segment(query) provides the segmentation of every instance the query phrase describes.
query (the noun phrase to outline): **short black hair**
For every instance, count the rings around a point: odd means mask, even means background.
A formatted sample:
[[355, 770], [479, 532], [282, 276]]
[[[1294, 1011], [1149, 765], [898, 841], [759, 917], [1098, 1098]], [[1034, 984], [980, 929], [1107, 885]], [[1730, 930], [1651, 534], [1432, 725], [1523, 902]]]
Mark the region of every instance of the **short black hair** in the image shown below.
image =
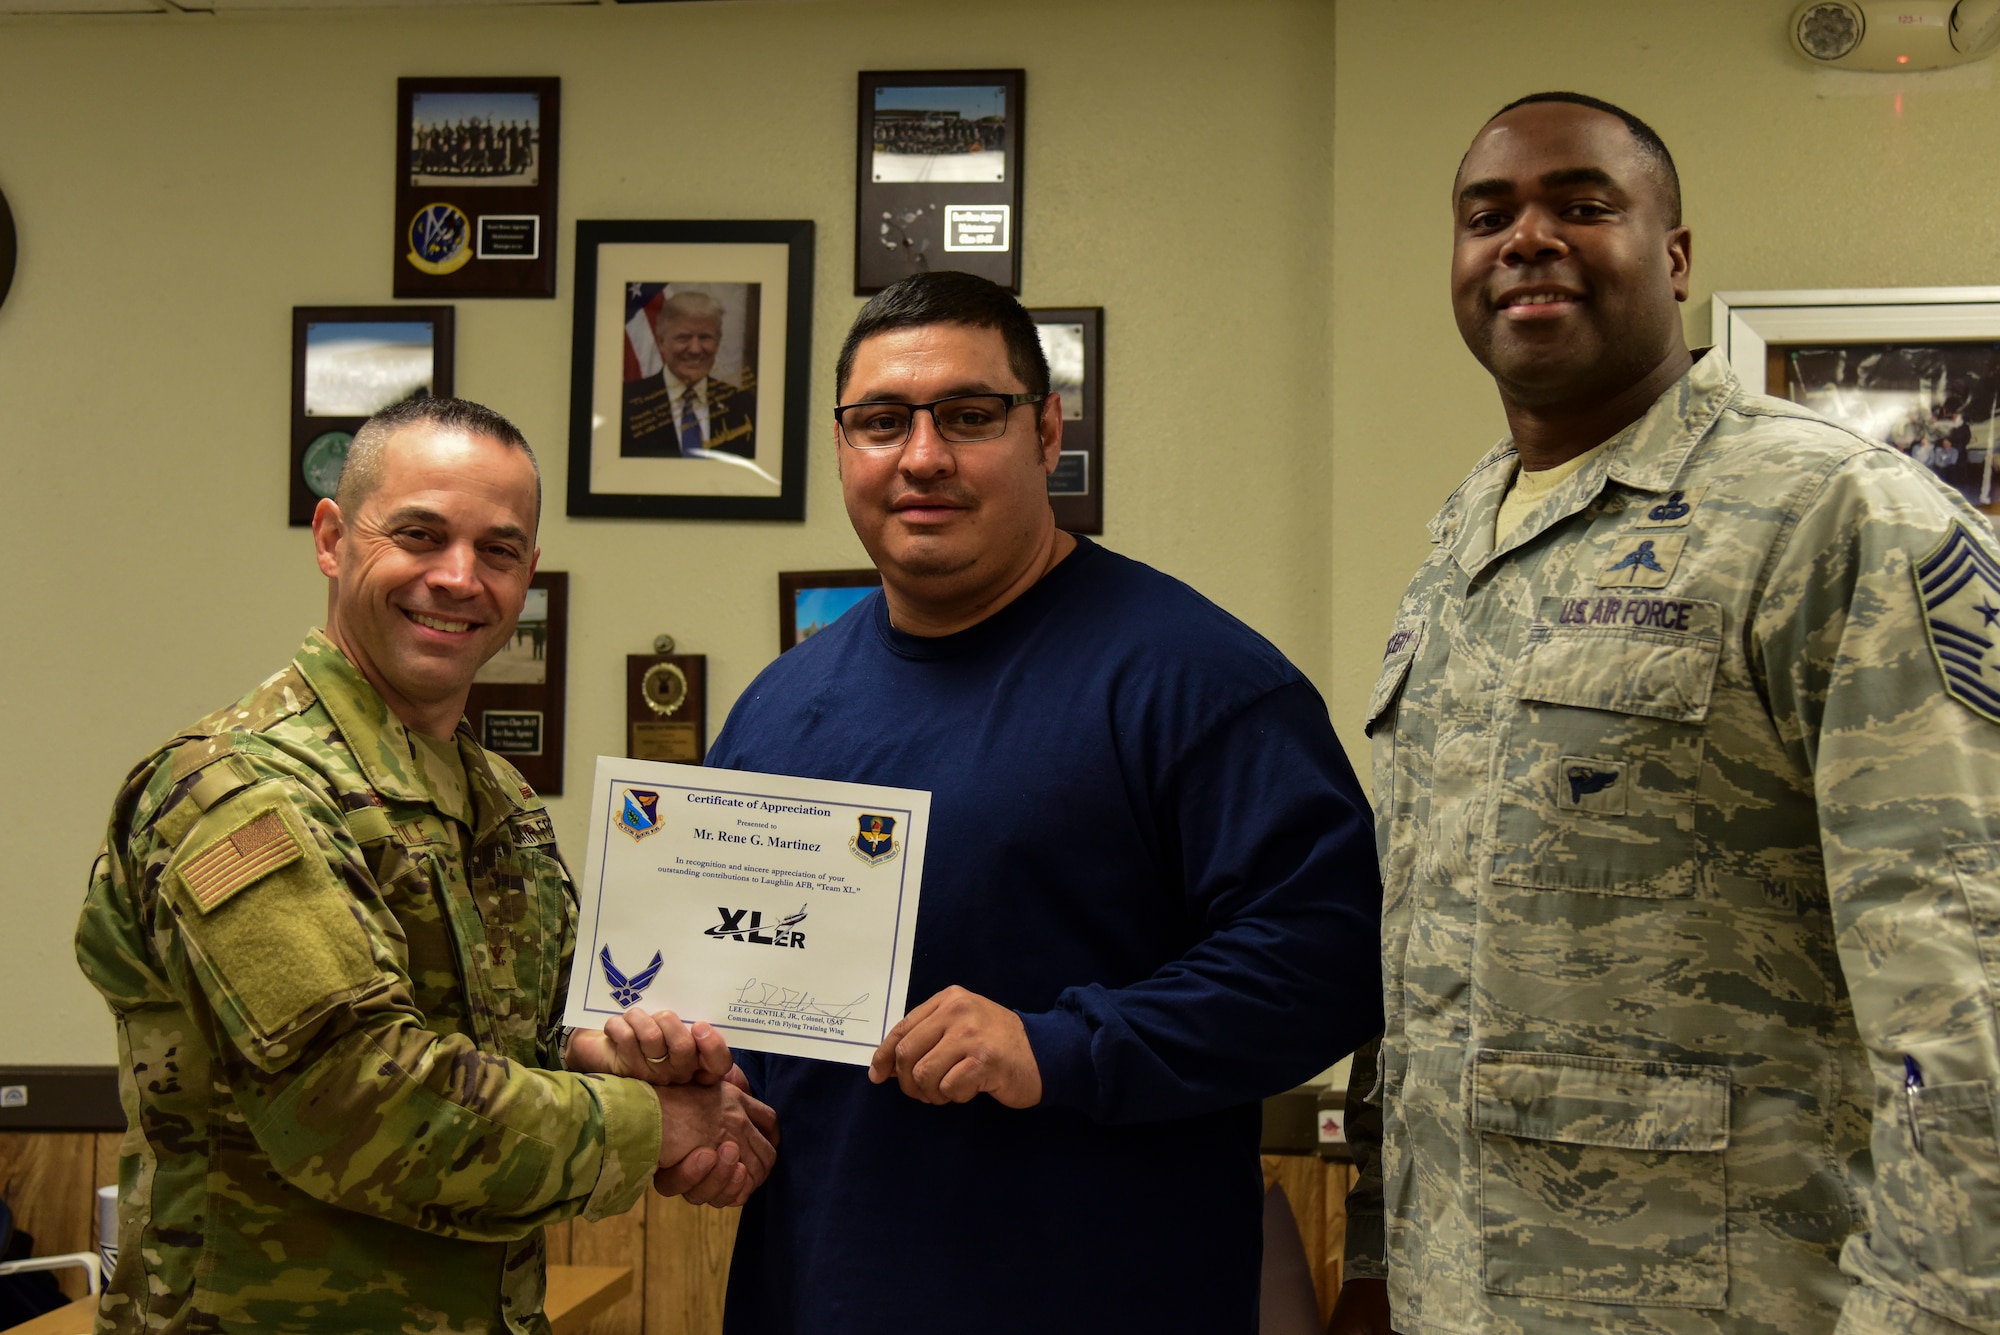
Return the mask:
[[535, 476], [538, 520], [542, 502], [539, 466], [523, 433], [503, 415], [477, 402], [446, 396], [434, 396], [421, 392], [375, 413], [358, 429], [345, 456], [334, 499], [344, 513], [351, 514], [379, 485], [383, 470], [383, 450], [390, 438], [405, 427], [421, 423], [443, 430], [490, 438], [525, 455]]
[[1009, 291], [986, 279], [958, 271], [926, 271], [902, 279], [871, 298], [858, 314], [840, 349], [836, 370], [836, 400], [843, 398], [858, 348], [869, 337], [892, 330], [938, 324], [954, 324], [1000, 331], [1007, 350], [1010, 368], [1029, 394], [1046, 395], [1051, 384], [1047, 361], [1033, 317]]
[[1580, 106], [1611, 115], [1624, 124], [1652, 166], [1661, 190], [1669, 227], [1679, 227], [1682, 220], [1681, 190], [1677, 169], [1671, 154], [1663, 140], [1648, 124], [1632, 113], [1614, 104], [1586, 94], [1568, 91], [1547, 91], [1528, 95], [1514, 100], [1489, 117], [1486, 124], [1521, 106], [1542, 103], [1560, 103]]

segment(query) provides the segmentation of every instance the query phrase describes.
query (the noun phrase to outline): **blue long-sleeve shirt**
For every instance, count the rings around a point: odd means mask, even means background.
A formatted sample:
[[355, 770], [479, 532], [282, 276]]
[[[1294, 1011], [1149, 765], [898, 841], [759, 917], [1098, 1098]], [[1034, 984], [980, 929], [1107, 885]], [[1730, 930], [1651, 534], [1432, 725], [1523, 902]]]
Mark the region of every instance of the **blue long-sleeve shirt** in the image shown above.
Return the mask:
[[744, 1067], [784, 1130], [778, 1169], [745, 1211], [732, 1270], [726, 1324], [732, 1335], [866, 1331], [1254, 1332], [1259, 1258], [1258, 1100], [1319, 1071], [1379, 1029], [1379, 887], [1366, 804], [1314, 689], [1269, 643], [1179, 582], [1081, 539], [1075, 552], [1012, 604], [967, 631], [929, 639], [895, 631], [877, 594], [776, 662], [745, 692], [716, 742], [710, 765], [930, 790], [934, 794], [908, 1002], [913, 1005], [955, 983], [1020, 1012], [1044, 1082], [1041, 1106], [1012, 1111], [983, 1096], [966, 1105], [932, 1108], [841, 1064], [744, 1053]]

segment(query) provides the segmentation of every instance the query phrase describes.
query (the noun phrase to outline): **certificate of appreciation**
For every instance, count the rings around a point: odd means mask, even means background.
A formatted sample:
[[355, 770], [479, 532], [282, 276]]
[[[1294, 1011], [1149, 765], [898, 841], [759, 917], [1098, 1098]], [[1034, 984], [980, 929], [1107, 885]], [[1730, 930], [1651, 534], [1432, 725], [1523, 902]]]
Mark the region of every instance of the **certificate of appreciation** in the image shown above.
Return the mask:
[[585, 872], [579, 883], [580, 924], [564, 1023], [593, 1029], [636, 1004], [713, 1025], [736, 1047], [864, 1065], [905, 1010], [930, 798], [926, 792], [599, 756], [597, 761]]

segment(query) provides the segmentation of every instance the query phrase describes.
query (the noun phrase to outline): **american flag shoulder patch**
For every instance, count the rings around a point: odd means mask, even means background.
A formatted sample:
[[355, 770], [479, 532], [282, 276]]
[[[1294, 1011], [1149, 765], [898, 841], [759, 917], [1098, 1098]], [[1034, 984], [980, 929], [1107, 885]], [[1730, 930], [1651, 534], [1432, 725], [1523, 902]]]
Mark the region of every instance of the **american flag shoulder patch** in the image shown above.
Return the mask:
[[178, 873], [186, 890], [204, 915], [256, 880], [299, 859], [305, 853], [298, 838], [277, 810], [268, 808], [248, 815], [241, 824], [183, 863]]

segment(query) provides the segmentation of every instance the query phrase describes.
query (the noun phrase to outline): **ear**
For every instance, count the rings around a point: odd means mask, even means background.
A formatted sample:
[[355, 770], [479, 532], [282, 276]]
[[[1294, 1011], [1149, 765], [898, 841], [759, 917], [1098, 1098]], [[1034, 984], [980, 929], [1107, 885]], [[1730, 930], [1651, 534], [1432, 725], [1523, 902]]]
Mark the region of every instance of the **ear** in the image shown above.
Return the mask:
[[1691, 268], [1691, 230], [1683, 226], [1671, 230], [1667, 236], [1668, 255], [1670, 264], [1670, 276], [1676, 301], [1684, 302], [1688, 299]]
[[1060, 461], [1063, 433], [1063, 422], [1060, 395], [1052, 390], [1042, 405], [1037, 423], [1037, 431], [1043, 459], [1043, 472], [1051, 475]]
[[339, 578], [337, 548], [344, 531], [344, 521], [338, 506], [332, 499], [321, 499], [316, 506], [312, 520], [313, 543], [319, 568], [329, 578]]

